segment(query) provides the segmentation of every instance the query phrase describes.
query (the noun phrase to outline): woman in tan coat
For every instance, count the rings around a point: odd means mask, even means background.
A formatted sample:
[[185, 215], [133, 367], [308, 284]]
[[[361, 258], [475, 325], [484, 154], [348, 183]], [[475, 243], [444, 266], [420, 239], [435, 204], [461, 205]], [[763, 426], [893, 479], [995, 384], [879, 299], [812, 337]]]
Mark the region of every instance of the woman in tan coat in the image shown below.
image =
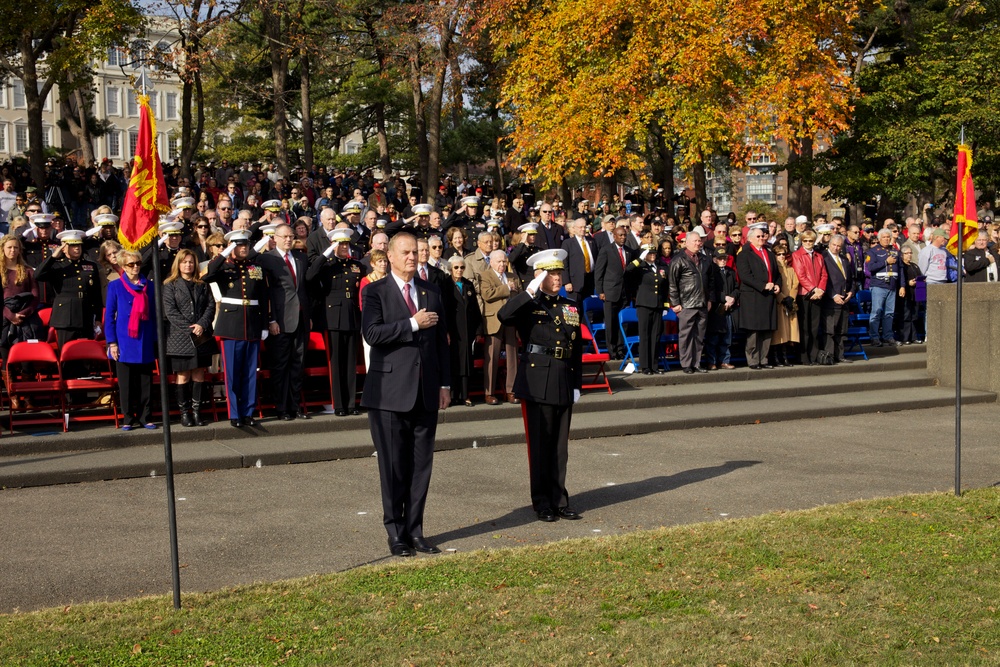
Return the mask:
[[790, 351], [793, 344], [797, 344], [800, 339], [795, 299], [799, 288], [799, 282], [788, 256], [788, 249], [784, 247], [777, 247], [775, 253], [782, 278], [781, 290], [778, 297], [779, 305], [777, 311], [777, 327], [772, 337], [771, 346], [771, 352], [774, 358], [772, 362], [774, 366], [791, 366]]

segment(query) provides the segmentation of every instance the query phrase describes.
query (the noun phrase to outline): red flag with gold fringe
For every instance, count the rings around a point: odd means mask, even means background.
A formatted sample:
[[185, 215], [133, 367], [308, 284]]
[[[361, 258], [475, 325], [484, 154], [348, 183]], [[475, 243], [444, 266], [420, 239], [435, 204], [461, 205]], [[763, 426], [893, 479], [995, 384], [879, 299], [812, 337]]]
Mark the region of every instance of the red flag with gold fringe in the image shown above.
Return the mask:
[[[960, 144], [958, 148], [958, 171], [953, 223], [951, 229], [947, 249], [954, 256], [969, 249], [973, 244], [978, 233], [978, 225], [975, 192], [971, 172], [972, 160], [971, 149], [966, 145]], [[961, 248], [959, 248], [959, 238], [961, 238]]]
[[156, 127], [147, 96], [141, 94], [138, 99], [140, 107], [140, 118], [136, 150], [119, 224], [119, 239], [124, 249], [137, 250], [151, 242], [157, 236], [159, 216], [170, 211], [169, 201], [164, 181], [162, 167], [156, 147]]

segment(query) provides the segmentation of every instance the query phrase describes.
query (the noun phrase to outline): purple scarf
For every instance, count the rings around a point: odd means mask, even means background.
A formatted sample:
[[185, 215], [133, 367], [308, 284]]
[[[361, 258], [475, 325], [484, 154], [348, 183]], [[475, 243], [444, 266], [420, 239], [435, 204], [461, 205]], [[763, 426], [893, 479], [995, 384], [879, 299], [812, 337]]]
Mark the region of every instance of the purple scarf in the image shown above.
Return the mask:
[[145, 289], [147, 283], [141, 283], [137, 289], [132, 286], [127, 278], [123, 276], [120, 282], [133, 297], [133, 302], [128, 325], [128, 335], [132, 338], [138, 338], [140, 323], [149, 319], [149, 312], [148, 295]]

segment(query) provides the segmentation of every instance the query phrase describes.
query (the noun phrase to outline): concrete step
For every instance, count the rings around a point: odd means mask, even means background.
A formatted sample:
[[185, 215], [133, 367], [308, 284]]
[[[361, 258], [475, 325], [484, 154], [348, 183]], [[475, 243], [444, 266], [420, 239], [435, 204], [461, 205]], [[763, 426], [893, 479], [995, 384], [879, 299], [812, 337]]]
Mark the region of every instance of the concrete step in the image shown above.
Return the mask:
[[[572, 433], [574, 440], [722, 426], [945, 407], [954, 404], [954, 391], [920, 382], [921, 374], [887, 373], [884, 384], [869, 379], [864, 386], [847, 377], [843, 383], [794, 383], [777, 396], [778, 386], [764, 391], [767, 380], [733, 384], [733, 394], [721, 401], [708, 385], [694, 386], [681, 398], [674, 388], [652, 388], [641, 393], [665, 393], [659, 405], [629, 397], [607, 402], [608, 410], [585, 410], [589, 397], [580, 403], [574, 415]], [[366, 421], [356, 417], [354, 427], [331, 433], [274, 433], [246, 434], [237, 439], [177, 443], [173, 448], [175, 473], [324, 461], [371, 456], [373, 449]], [[164, 475], [163, 446], [149, 444], [124, 448], [82, 451], [62, 454], [13, 456], [0, 461], [0, 487], [21, 487]], [[437, 435], [438, 450], [524, 443], [523, 425], [519, 414], [474, 421], [441, 421]], [[963, 401], [968, 404], [996, 402], [995, 393], [963, 391]]]

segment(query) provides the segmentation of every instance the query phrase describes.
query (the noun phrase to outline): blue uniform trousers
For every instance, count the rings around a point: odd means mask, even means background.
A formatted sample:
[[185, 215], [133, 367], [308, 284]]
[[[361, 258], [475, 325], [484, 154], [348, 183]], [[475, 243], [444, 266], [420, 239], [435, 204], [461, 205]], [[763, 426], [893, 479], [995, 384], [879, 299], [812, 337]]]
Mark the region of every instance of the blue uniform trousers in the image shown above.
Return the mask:
[[260, 341], [221, 339], [230, 419], [251, 418], [257, 402], [257, 367]]

